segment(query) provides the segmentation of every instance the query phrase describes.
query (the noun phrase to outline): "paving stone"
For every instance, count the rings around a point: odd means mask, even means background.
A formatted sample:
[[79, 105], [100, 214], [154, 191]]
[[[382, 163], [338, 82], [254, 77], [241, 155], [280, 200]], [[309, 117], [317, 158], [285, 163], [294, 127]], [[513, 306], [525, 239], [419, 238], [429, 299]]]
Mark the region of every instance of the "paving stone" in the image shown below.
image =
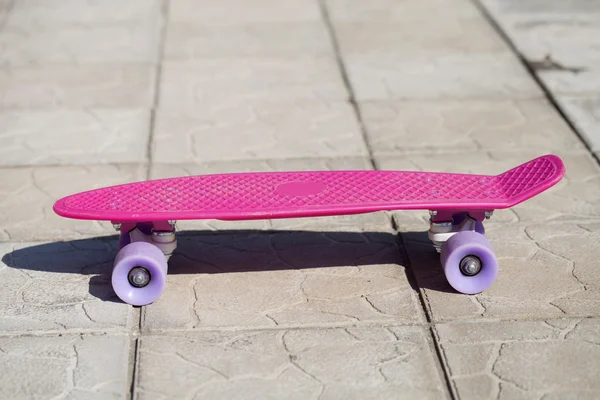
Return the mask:
[[154, 161], [162, 163], [191, 163], [233, 160], [360, 156], [367, 156], [367, 150], [353, 110], [350, 105], [341, 102], [327, 103], [318, 103], [298, 102], [291, 104], [285, 102], [281, 104], [232, 106], [226, 107], [211, 107], [200, 109], [158, 111], [155, 125], [154, 144]]
[[257, 0], [250, 3], [243, 0], [226, 0], [216, 3], [209, 0], [175, 0], [170, 3], [169, 12], [169, 23], [185, 22], [203, 25], [238, 25], [250, 23], [263, 23], [276, 22], [280, 23], [303, 22], [315, 22], [321, 20], [321, 15], [317, 1], [293, 0], [280, 1], [276, 0]]
[[347, 398], [375, 399], [392, 397], [400, 399], [419, 398], [430, 399], [444, 397], [444, 387], [437, 372], [427, 340], [427, 332], [417, 326], [398, 326], [394, 327], [373, 327], [236, 332], [188, 333], [145, 337], [141, 340], [137, 391], [141, 399], [156, 398], [188, 397], [196, 399], [245, 398], [273, 399], [282, 397], [296, 399], [318, 397], [322, 399]]
[[98, 399], [126, 399], [128, 391], [128, 379], [129, 337], [122, 335], [111, 336], [67, 335], [69, 336], [27, 337], [0, 337], [0, 367], [3, 371], [0, 397], [15, 399], [46, 398], [52, 397]]
[[355, 231], [349, 231], [349, 227], [339, 227], [321, 220], [320, 229], [314, 229], [319, 220], [313, 220], [308, 228], [277, 231], [237, 230], [179, 235], [177, 252], [171, 257], [167, 286], [161, 297], [150, 307], [145, 309], [144, 328], [151, 331], [167, 329], [198, 329], [220, 327], [237, 327], [310, 326], [317, 324], [352, 324], [361, 322], [424, 321], [415, 293], [408, 282], [403, 266], [404, 262], [395, 236], [388, 219], [385, 226], [374, 226], [373, 223], [360, 225], [361, 219], [355, 217]]
[[11, 211], [0, 214], [0, 240], [14, 242], [44, 240], [64, 240], [111, 234], [115, 232], [110, 223], [100, 223], [96, 221], [88, 221], [68, 219], [57, 216], [52, 209], [53, 204], [61, 197], [82, 191], [111, 185], [143, 180], [145, 171], [142, 165], [93, 165], [87, 166], [1, 168], [2, 184], [0, 188], [0, 208]]
[[0, 139], [3, 143], [0, 153], [0, 165], [7, 166], [51, 164], [82, 164], [119, 162], [128, 163], [145, 162], [148, 143], [150, 116], [149, 110], [135, 109], [88, 109], [79, 110], [0, 111]]
[[13, 2], [10, 0], [0, 0], [0, 24], [5, 24]]
[[5, 28], [0, 33], [0, 66], [34, 66], [58, 64], [77, 64], [94, 63], [98, 64], [117, 63], [143, 63], [150, 64], [156, 62], [159, 45], [160, 24], [143, 22], [125, 24], [94, 26], [36, 28]]
[[[600, 214], [598, 204], [600, 197], [600, 186], [595, 184], [600, 178], [597, 164], [587, 153], [582, 151], [568, 152], [557, 151], [556, 154], [561, 157], [566, 167], [566, 177], [556, 185], [547, 191], [535, 197], [508, 210], [497, 210], [494, 215], [493, 222], [501, 216], [501, 221], [508, 222], [580, 221], [586, 222], [591, 218], [597, 218]], [[518, 152], [503, 152], [485, 151], [462, 153], [428, 153], [420, 155], [410, 155], [411, 170], [497, 175], [548, 152], [541, 150], [531, 150]], [[402, 157], [376, 157], [379, 168], [393, 170], [406, 168], [406, 162]], [[395, 213], [403, 218], [396, 221], [401, 225], [407, 221], [404, 216], [412, 212]]]
[[541, 398], [556, 399], [596, 399], [600, 393], [600, 386], [596, 378], [600, 365], [600, 349], [597, 335], [590, 336], [590, 332], [597, 332], [600, 328], [600, 320], [594, 318], [581, 320], [511, 321], [480, 323], [442, 324], [436, 326], [441, 348], [449, 368], [451, 381], [460, 398], [537, 399]]
[[11, 28], [82, 26], [97, 26], [115, 23], [157, 20], [160, 16], [163, 0], [130, 0], [125, 3], [119, 0], [88, 1], [74, 0], [17, 0], [5, 27]]
[[333, 57], [299, 56], [280, 58], [258, 58], [208, 59], [192, 62], [166, 61], [163, 65], [160, 89], [160, 107], [170, 109], [215, 107], [252, 102], [270, 102], [300, 100], [324, 101], [345, 100], [348, 96], [339, 73], [339, 69]]
[[345, 57], [349, 78], [358, 101], [383, 100], [482, 99], [518, 99], [542, 97], [542, 93], [513, 55], [508, 53], [478, 53], [406, 58], [400, 54], [379, 55], [375, 58], [369, 55], [350, 55]]
[[362, 119], [366, 128], [370, 145], [375, 155], [398, 154], [439, 151], [444, 152], [456, 151], [460, 152], [490, 150], [494, 151], [503, 150], [511, 151], [529, 149], [537, 151], [560, 151], [584, 148], [581, 143], [547, 100], [533, 100], [479, 101], [415, 101], [393, 102], [367, 102], [360, 105]]
[[1, 286], [0, 297], [0, 332], [10, 333], [52, 331], [122, 331], [131, 327], [135, 322], [132, 308], [122, 303], [116, 296], [112, 289], [110, 277], [113, 259], [117, 251], [116, 240], [85, 239], [73, 241], [37, 243], [0, 243], [2, 258], [0, 264]]
[[495, 13], [506, 15], [521, 15], [528, 16], [545, 15], [549, 16], [553, 15], [557, 15], [561, 17], [567, 14], [587, 15], [592, 14], [600, 14], [600, 8], [595, 0], [565, 0], [561, 1], [551, 0], [528, 0], [524, 1], [520, 0], [480, 0], [484, 5]]
[[[508, 47], [485, 20], [478, 18], [464, 20], [449, 18], [445, 15], [426, 22], [420, 19], [410, 17], [403, 21], [385, 22], [379, 21], [357, 22], [336, 22], [334, 26], [341, 50], [344, 55], [361, 55], [370, 54], [374, 59], [378, 55], [396, 54], [405, 59], [411, 57], [432, 55], [439, 56], [449, 54], [463, 54], [481, 52], [487, 53], [494, 52], [508, 52]], [[436, 29], [423, 29], [424, 24], [436, 25]]]
[[[532, 66], [536, 69], [575, 69], [584, 68], [590, 63], [600, 63], [600, 26], [600, 7], [597, 8], [598, 13], [581, 15], [569, 12], [563, 14], [549, 15], [545, 13], [535, 14], [501, 15], [497, 16], [502, 27], [509, 35], [511, 40], [523, 55], [531, 62], [536, 62]], [[557, 64], [551, 66], [542, 62], [547, 56]]]
[[[446, 21], [450, 20], [449, 15], [454, 19], [480, 19], [481, 15], [475, 6], [470, 1], [454, 0], [432, 0], [425, 2], [418, 0], [404, 0], [400, 2], [393, 0], [374, 0], [366, 2], [362, 0], [326, 0], [325, 3], [328, 8], [330, 16], [333, 21], [341, 21], [350, 22], [359, 21], [382, 22], [407, 22], [421, 19], [425, 26], [430, 23], [433, 28], [433, 19], [437, 22], [439, 18], [445, 18]], [[423, 31], [423, 26], [418, 30]]]
[[597, 66], [589, 67], [584, 71], [573, 73], [575, 72], [550, 70], [546, 71], [538, 71], [538, 76], [551, 93], [558, 95], [564, 94], [567, 95], [575, 95], [584, 97], [597, 95], [600, 91], [600, 64]]
[[151, 179], [158, 179], [193, 175], [226, 173], [249, 172], [303, 171], [320, 170], [363, 170], [372, 169], [372, 165], [367, 157], [345, 157], [343, 158], [303, 158], [281, 159], [248, 160], [228, 161], [201, 162], [182, 164], [166, 164], [154, 163], [151, 169]]
[[588, 145], [592, 151], [600, 151], [600, 95], [585, 97], [574, 97], [558, 95], [555, 98], [563, 111], [574, 125], [576, 129]]
[[275, 56], [296, 56], [300, 54], [328, 55], [333, 53], [330, 38], [325, 26], [321, 21], [311, 23], [269, 23], [245, 25], [223, 26], [212, 26], [193, 24], [170, 24], [167, 32], [164, 56], [166, 60], [198, 60], [203, 58], [218, 57]]
[[569, 261], [570, 271], [573, 279], [578, 285], [578, 290], [568, 295], [557, 299], [552, 303], [567, 315], [597, 315], [600, 308], [600, 274], [597, 268], [593, 267], [600, 253], [600, 248], [597, 242], [600, 225], [597, 221], [586, 224], [561, 224], [558, 228], [558, 232], [549, 229], [545, 229], [543, 225], [533, 225], [525, 229], [525, 233], [534, 240], [539, 248], [555, 256]]
[[154, 90], [153, 85], [155, 69], [151, 66], [106, 64], [108, 65], [23, 67], [17, 68], [0, 68], [0, 109], [15, 108], [58, 108], [63, 107], [80, 108], [149, 108], [153, 103]]

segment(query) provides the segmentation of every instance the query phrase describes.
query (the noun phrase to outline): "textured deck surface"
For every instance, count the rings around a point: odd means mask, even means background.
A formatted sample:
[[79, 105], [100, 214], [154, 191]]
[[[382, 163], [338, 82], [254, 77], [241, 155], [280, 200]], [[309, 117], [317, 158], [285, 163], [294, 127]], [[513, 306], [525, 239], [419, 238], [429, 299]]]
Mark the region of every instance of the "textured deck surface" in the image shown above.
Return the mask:
[[148, 181], [98, 189], [73, 195], [59, 200], [54, 207], [59, 215], [74, 218], [108, 220], [202, 219], [226, 219], [237, 220], [349, 214], [386, 210], [411, 209], [451, 209], [462, 207], [468, 210], [506, 208], [523, 201], [557, 183], [564, 174], [564, 166], [558, 157], [550, 155], [537, 158], [497, 176], [399, 171], [329, 171], [225, 174], [205, 175]]

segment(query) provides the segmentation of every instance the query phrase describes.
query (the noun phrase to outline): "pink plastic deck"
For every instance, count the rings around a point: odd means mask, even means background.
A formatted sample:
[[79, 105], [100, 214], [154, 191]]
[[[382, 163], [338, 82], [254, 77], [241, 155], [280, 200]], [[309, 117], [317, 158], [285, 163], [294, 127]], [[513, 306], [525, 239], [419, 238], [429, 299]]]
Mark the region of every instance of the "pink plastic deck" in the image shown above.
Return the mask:
[[511, 207], [536, 195], [559, 182], [565, 173], [565, 167], [558, 156], [545, 155], [496, 176], [402, 171], [338, 171], [248, 173], [204, 175], [139, 182], [87, 191], [60, 199], [54, 204], [54, 211], [61, 216], [77, 219], [106, 220], [122, 222], [133, 221], [156, 221], [198, 219], [244, 220], [354, 214], [388, 210], [460, 210], [469, 211], [501, 209]]

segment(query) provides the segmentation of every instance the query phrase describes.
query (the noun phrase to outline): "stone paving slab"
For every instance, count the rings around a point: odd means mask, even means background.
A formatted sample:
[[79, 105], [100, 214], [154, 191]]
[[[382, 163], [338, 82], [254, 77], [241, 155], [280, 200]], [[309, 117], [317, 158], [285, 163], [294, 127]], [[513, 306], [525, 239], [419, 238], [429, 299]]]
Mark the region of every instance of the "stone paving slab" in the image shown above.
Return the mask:
[[[394, 0], [374, 0], [366, 2], [362, 0], [325, 0], [331, 20], [335, 22], [361, 22], [365, 21], [374, 22], [405, 22], [413, 20], [420, 20], [424, 22], [435, 20], [444, 17], [446, 21], [450, 19], [467, 20], [474, 20], [481, 19], [481, 15], [475, 6], [470, 1], [454, 0], [430, 0], [426, 2], [419, 0], [405, 0], [401, 2]], [[450, 11], [453, 18], [448, 18]]]
[[101, 336], [85, 335], [64, 335], [62, 336], [45, 336], [0, 337], [0, 370], [2, 370], [2, 385], [0, 385], [0, 397], [13, 399], [54, 398], [125, 399], [129, 378], [129, 363], [130, 340], [128, 336], [122, 335]]
[[129, 0], [125, 3], [118, 0], [88, 1], [74, 0], [2, 0], [7, 3], [14, 2], [10, 16], [6, 24], [7, 28], [53, 27], [103, 25], [128, 22], [159, 20], [163, 0]]
[[[439, 56], [457, 54], [507, 52], [508, 48], [501, 38], [494, 33], [492, 28], [487, 22], [480, 18], [463, 19], [449, 18], [445, 15], [431, 16], [426, 21], [422, 18], [414, 18], [408, 9], [404, 14], [405, 18], [397, 21], [385, 22], [379, 20], [371, 21], [341, 22], [334, 22], [334, 27], [341, 51], [345, 55], [371, 55], [375, 58], [381, 55], [398, 54], [405, 58], [409, 57], [433, 55]], [[423, 25], [435, 26], [435, 29], [423, 29]]]
[[178, 238], [178, 251], [170, 260], [170, 269], [165, 292], [152, 306], [145, 309], [144, 330], [192, 329], [233, 327], [267, 328], [277, 326], [304, 326], [318, 324], [352, 324], [360, 322], [424, 321], [420, 305], [403, 268], [405, 262], [388, 218], [379, 218], [381, 226], [374, 225], [375, 215], [352, 217], [355, 227], [362, 227], [361, 231], [338, 230], [334, 218], [313, 220], [307, 230], [293, 229], [293, 224], [302, 221], [290, 220], [283, 224], [284, 231], [232, 230], [217, 232], [188, 232]]
[[[169, 24], [180, 23], [191, 23], [201, 25], [239, 25], [253, 23], [268, 23], [273, 22], [284, 23], [321, 21], [321, 14], [318, 2], [302, 0], [287, 0], [283, 2], [276, 0], [255, 0], [250, 8], [245, 0], [224, 0], [216, 3], [210, 0], [172, 0], [169, 7], [168, 20]], [[232, 10], [240, 10], [240, 12], [232, 12]]]
[[406, 58], [400, 53], [395, 54], [380, 54], [376, 57], [368, 55], [350, 55], [345, 57], [348, 74], [356, 96], [359, 101], [380, 100], [439, 100], [454, 99], [458, 100], [477, 99], [491, 99], [496, 100], [541, 98], [542, 92], [526, 73], [525, 69], [511, 53], [489, 53], [463, 54]]
[[343, 158], [299, 158], [277, 159], [263, 159], [207, 162], [200, 161], [192, 163], [165, 164], [155, 163], [151, 166], [150, 177], [153, 179], [158, 179], [191, 175], [221, 173], [256, 172], [297, 171], [322, 170], [349, 170], [353, 169], [362, 170], [373, 168], [368, 157], [345, 157]]
[[180, 110], [161, 110], [157, 112], [153, 147], [154, 151], [153, 160], [159, 163], [202, 163], [220, 161], [263, 159], [314, 158], [357, 156], [367, 156], [367, 149], [352, 108], [349, 104], [340, 102], [296, 102], [292, 103], [285, 102], [278, 104], [248, 104], [237, 106], [207, 107], [202, 109]]
[[61, 218], [53, 212], [52, 207], [56, 200], [67, 195], [95, 188], [145, 179], [145, 166], [137, 164], [126, 165], [106, 165], [0, 168], [3, 183], [0, 187], [0, 208], [11, 211], [0, 214], [0, 240], [13, 242], [47, 240], [64, 240], [111, 234], [115, 232], [110, 224]]
[[38, 332], [47, 331], [123, 331], [137, 324], [137, 315], [132, 307], [124, 306], [114, 293], [110, 281], [110, 274], [114, 257], [117, 251], [116, 240], [100, 240], [89, 239], [67, 242], [27, 243], [14, 244], [8, 243], [0, 244], [1, 261], [0, 266], [1, 283], [0, 298], [0, 333]]
[[77, 64], [94, 63], [98, 64], [117, 63], [132, 63], [151, 64], [157, 61], [160, 25], [156, 23], [138, 23], [132, 24], [66, 27], [58, 28], [54, 27], [46, 28], [33, 27], [29, 29], [19, 28], [4, 28], [0, 33], [0, 48], [4, 49], [0, 55], [0, 66], [9, 66], [13, 67], [61, 64]]
[[576, 130], [581, 133], [583, 138], [586, 142], [591, 150], [598, 156], [600, 155], [600, 94], [592, 96], [580, 97], [557, 95], [556, 99], [562, 110], [570, 117]]
[[12, 5], [12, 1], [10, 0], [0, 0], [0, 24], [5, 24], [5, 22], [7, 18], [10, 11]]
[[200, 399], [272, 399], [281, 398], [300, 399], [311, 398], [332, 399], [352, 397], [364, 399], [394, 398], [401, 399], [437, 399], [447, 397], [432, 354], [427, 331], [418, 326], [380, 326], [376, 327], [353, 327], [345, 328], [231, 332], [223, 331], [200, 333], [183, 332], [166, 336], [146, 336], [141, 339], [137, 390], [140, 399], [163, 399], [177, 397]]
[[600, 341], [597, 333], [600, 328], [600, 320], [596, 318], [584, 319], [554, 319], [543, 321], [511, 321], [478, 323], [445, 324], [435, 325], [442, 352], [445, 357], [453, 388], [461, 399], [596, 399], [600, 394], [600, 386], [597, 379], [597, 372], [600, 368]]
[[147, 154], [150, 111], [142, 109], [101, 109], [65, 110], [26, 110], [0, 111], [0, 139], [4, 145], [0, 149], [0, 167], [16, 166], [121, 163], [140, 163], [146, 161]]
[[192, 61], [204, 58], [217, 57], [233, 58], [237, 57], [276, 56], [296, 56], [300, 54], [307, 54], [330, 55], [333, 51], [328, 31], [322, 22], [310, 22], [288, 23], [276, 22], [272, 23], [259, 23], [239, 25], [210, 26], [193, 23], [170, 23], [166, 36], [164, 59], [169, 60], [185, 60]]
[[540, 70], [537, 74], [541, 80], [551, 93], [556, 94], [557, 97], [561, 95], [571, 95], [579, 97], [594, 96], [600, 92], [600, 64], [597, 66], [589, 67], [583, 71], [575, 72], [555, 70]]
[[[500, 38], [484, 20], [472, 3], [459, 1], [428, 3], [426, 7], [413, 1], [394, 4], [388, 0], [362, 4], [351, 3], [353, 7], [336, 0], [331, 0], [331, 16], [351, 85], [358, 101], [380, 100], [435, 99], [517, 99], [542, 97], [542, 93]], [[422, 28], [429, 26], [433, 29]]]
[[[600, 6], [596, 5], [595, 11], [582, 13], [572, 8], [561, 13], [553, 13], [549, 14], [545, 7], [540, 9], [538, 13], [512, 13], [499, 10], [495, 13], [495, 6], [490, 4], [498, 0], [483, 0], [485, 4], [490, 6], [492, 16], [498, 18], [499, 25], [505, 30], [511, 41], [533, 66], [544, 70], [542, 61], [548, 57], [556, 63], [555, 70], [565, 69], [565, 72], [574, 72], [600, 62], [600, 53], [598, 49], [600, 29]], [[552, 0], [546, 3], [561, 3], [558, 1]], [[567, 71], [574, 68], [575, 71]]]
[[266, 102], [299, 100], [322, 101], [345, 100], [348, 96], [335, 60], [332, 56], [295, 56], [297, 57], [225, 58], [214, 58], [191, 62], [175, 61], [165, 61], [162, 67], [159, 102], [160, 108], [171, 109], [201, 108], [209, 105], [218, 106], [252, 102]]
[[[530, 149], [541, 152], [551, 152], [583, 149], [583, 145], [547, 100], [537, 99], [536, 100], [472, 101], [423, 101], [367, 102], [360, 105], [362, 119], [366, 128], [370, 146], [375, 156], [396, 154], [401, 155], [434, 151], [447, 152], [515, 151]], [[444, 160], [439, 166], [445, 165], [460, 169], [462, 166]], [[464, 166], [481, 165], [481, 161], [473, 163], [463, 163]], [[473, 154], [474, 159], [481, 158], [478, 154]]]
[[154, 91], [153, 84], [155, 76], [155, 68], [148, 65], [116, 64], [104, 65], [53, 65], [36, 67], [0, 68], [0, 109], [65, 108], [146, 108], [151, 106], [153, 102]]
[[555, 15], [562, 16], [566, 13], [573, 14], [580, 14], [587, 15], [595, 13], [600, 13], [597, 2], [593, 0], [566, 0], [562, 1], [552, 0], [528, 0], [524, 1], [518, 0], [505, 0], [501, 1], [495, 0], [479, 0], [492, 10], [510, 14], [520, 14], [526, 16], [543, 14], [549, 16]]

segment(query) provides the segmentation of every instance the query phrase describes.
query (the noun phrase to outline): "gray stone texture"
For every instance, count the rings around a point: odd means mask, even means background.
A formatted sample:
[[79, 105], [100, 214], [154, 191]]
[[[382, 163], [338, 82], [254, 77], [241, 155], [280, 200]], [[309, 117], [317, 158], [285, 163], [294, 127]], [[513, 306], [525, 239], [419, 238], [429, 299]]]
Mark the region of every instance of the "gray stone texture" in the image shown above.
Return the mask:
[[271, 104], [248, 104], [237, 106], [213, 107], [209, 105], [200, 109], [178, 110], [161, 110], [157, 113], [155, 127], [155, 152], [153, 157], [156, 162], [169, 164], [264, 159], [314, 158], [367, 156], [367, 149], [351, 106], [339, 100], [338, 102], [304, 102]]
[[[408, 399], [414, 398], [433, 399], [440, 398], [444, 392], [428, 343], [428, 333], [419, 327], [412, 326], [392, 327], [372, 327], [330, 328], [295, 330], [197, 333], [184, 335], [176, 333], [167, 336], [148, 336], [141, 340], [140, 355], [141, 367], [138, 387], [141, 398], [162, 398], [185, 397], [197, 399], [241, 398], [272, 399], [284, 398], [301, 399], [316, 397], [324, 399], [335, 399], [348, 396], [367, 399], [389, 398]], [[165, 375], [161, 367], [166, 361], [173, 369]]]
[[13, 399], [54, 398], [125, 399], [128, 384], [127, 380], [130, 345], [130, 339], [125, 335], [78, 335], [47, 336], [42, 338], [33, 336], [13, 337], [0, 337], [0, 367], [2, 374], [0, 389], [0, 396]]
[[[596, 399], [600, 391], [600, 386], [597, 379], [597, 360], [600, 352], [598, 337], [599, 319], [554, 319], [535, 321], [512, 321], [496, 322], [492, 321], [482, 324], [471, 323], [445, 324], [437, 325], [435, 329], [443, 352], [447, 357], [451, 383], [457, 395], [461, 398], [536, 399], [540, 398], [559, 399], [563, 398]], [[565, 374], [567, 364], [577, 369], [577, 374]]]

